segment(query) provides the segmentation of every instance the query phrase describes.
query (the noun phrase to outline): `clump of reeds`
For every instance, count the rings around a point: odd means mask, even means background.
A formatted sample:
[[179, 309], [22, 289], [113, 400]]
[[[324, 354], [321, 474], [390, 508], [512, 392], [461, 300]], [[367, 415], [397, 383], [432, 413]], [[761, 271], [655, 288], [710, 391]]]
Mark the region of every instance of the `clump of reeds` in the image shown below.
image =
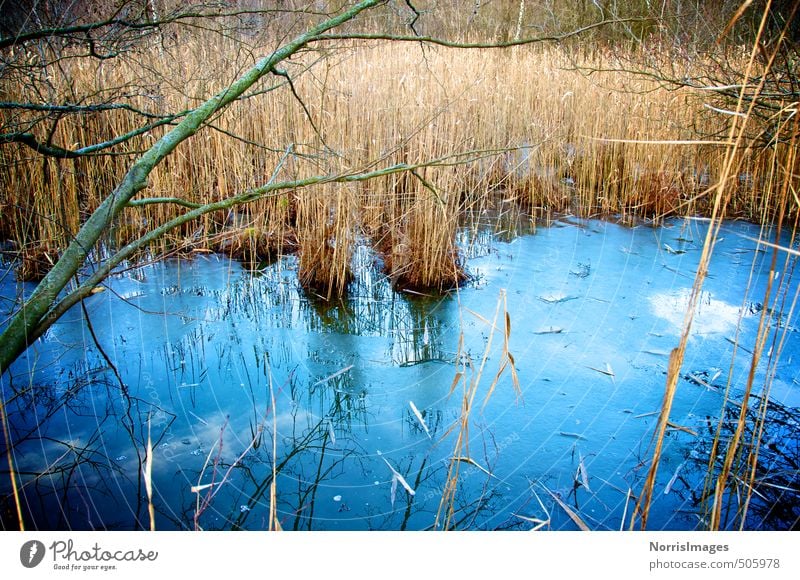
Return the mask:
[[443, 291], [456, 287], [467, 278], [452, 232], [454, 225], [446, 222], [428, 221], [429, 213], [437, 211], [429, 209], [430, 202], [421, 202], [419, 207], [414, 208], [405, 225], [394, 229], [391, 236], [391, 246], [384, 258], [385, 270], [397, 288], [423, 292], [428, 290]]
[[419, 182], [415, 190], [407, 194], [408, 202], [401, 212], [388, 222], [380, 236], [377, 246], [384, 256], [384, 269], [396, 287], [418, 291], [436, 290], [441, 291], [455, 287], [465, 280], [466, 276], [456, 243], [456, 233], [460, 208], [460, 193], [453, 182], [447, 182], [446, 176], [435, 185], [422, 175], [418, 175]]
[[291, 233], [281, 231], [277, 232], [270, 230], [265, 230], [256, 226], [251, 226], [243, 229], [234, 231], [227, 235], [222, 234], [214, 245], [210, 246], [217, 251], [223, 253], [249, 266], [253, 269], [264, 263], [271, 263], [280, 256], [293, 253], [295, 241]]
[[354, 234], [350, 212], [354, 196], [347, 186], [330, 185], [298, 192], [297, 224], [299, 264], [298, 277], [302, 286], [315, 295], [326, 300], [342, 297], [353, 277], [351, 262], [354, 239]]
[[289, 196], [271, 198], [265, 203], [246, 207], [242, 212], [229, 211], [223, 219], [212, 223], [218, 234], [209, 239], [209, 249], [228, 255], [253, 269], [262, 264], [271, 263], [282, 256], [294, 253], [297, 247], [294, 210], [290, 208]]

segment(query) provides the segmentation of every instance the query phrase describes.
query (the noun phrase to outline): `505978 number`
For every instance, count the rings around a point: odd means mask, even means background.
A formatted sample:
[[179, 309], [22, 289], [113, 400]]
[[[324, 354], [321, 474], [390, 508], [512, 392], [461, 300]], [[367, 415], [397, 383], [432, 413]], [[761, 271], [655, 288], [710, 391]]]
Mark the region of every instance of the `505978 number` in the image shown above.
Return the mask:
[[736, 560], [736, 568], [741, 569], [766, 569], [773, 568], [775, 569], [780, 568], [780, 560], [776, 558], [740, 558]]

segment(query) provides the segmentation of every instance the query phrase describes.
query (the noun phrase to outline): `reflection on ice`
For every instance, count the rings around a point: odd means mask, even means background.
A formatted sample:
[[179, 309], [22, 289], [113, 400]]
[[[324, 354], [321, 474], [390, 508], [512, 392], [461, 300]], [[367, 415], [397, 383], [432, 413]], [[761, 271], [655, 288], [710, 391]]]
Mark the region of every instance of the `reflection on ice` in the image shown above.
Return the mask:
[[[692, 334], [733, 334], [739, 322], [741, 315], [741, 308], [713, 298], [712, 293], [708, 291], [701, 291], [696, 310], [692, 323]], [[671, 326], [671, 330], [678, 334], [683, 330], [685, 314], [689, 304], [692, 292], [691, 288], [683, 288], [678, 290], [651, 295], [648, 299], [652, 307], [652, 312], [655, 316], [668, 322]]]

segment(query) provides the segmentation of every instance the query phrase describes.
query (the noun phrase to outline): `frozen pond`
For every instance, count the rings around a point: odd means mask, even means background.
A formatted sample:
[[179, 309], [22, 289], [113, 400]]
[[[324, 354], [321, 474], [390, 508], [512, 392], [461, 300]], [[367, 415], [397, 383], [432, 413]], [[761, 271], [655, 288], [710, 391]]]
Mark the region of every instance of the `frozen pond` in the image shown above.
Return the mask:
[[[460, 529], [529, 529], [549, 518], [548, 529], [576, 529], [561, 500], [593, 530], [620, 529], [647, 472], [651, 438], [663, 396], [669, 351], [677, 345], [708, 222], [676, 219], [657, 229], [570, 218], [507, 241], [463, 232], [463, 244], [472, 281], [459, 291], [433, 298], [394, 292], [365, 248], [355, 257], [361, 271], [345, 304], [327, 305], [312, 301], [298, 288], [295, 258], [287, 257], [254, 274], [226, 258], [208, 254], [146, 266], [109, 280], [108, 289], [86, 300], [89, 327], [80, 308], [72, 309], [1, 380], [29, 529], [127, 529], [150, 526], [142, 471], [149, 431], [154, 450], [151, 470], [157, 529], [268, 529], [273, 478], [278, 521], [285, 530], [419, 530], [442, 526], [449, 471], [458, 468], [450, 524]], [[752, 240], [760, 233], [755, 226], [733, 222], [723, 227], [697, 313], [670, 420], [678, 427], [668, 434], [648, 528], [691, 530], [701, 526], [696, 500], [704, 482], [684, 464], [701, 453], [698, 442], [716, 426], [728, 382], [734, 400], [745, 385], [772, 253]], [[785, 315], [770, 314], [785, 343], [772, 380], [771, 398], [790, 408], [800, 405], [800, 357], [796, 314], [788, 315], [798, 284], [775, 276], [786, 295]], [[3, 447], [0, 488], [5, 518], [10, 508], [8, 467]], [[461, 422], [464, 392], [476, 386], [468, 421]], [[7, 275], [0, 292], [11, 298], [18, 288]], [[763, 386], [767, 366], [761, 365], [755, 383]]]

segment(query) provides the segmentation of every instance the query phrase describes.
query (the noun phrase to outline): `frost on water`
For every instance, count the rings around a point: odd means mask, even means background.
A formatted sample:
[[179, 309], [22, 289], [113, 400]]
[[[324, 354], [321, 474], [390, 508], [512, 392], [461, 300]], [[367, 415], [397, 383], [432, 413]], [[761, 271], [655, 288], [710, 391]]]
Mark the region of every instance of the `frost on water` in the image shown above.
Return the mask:
[[[22, 492], [42, 527], [135, 526], [140, 444], [149, 416], [153, 441], [152, 481], [159, 529], [190, 527], [200, 491], [214, 496], [200, 525], [259, 530], [273, 507], [284, 525], [301, 529], [427, 529], [432, 525], [450, 481], [457, 481], [453, 503], [464, 526], [482, 530], [548, 521], [552, 529], [575, 528], [561, 508], [542, 513], [537, 489], [552, 490], [594, 529], [617, 529], [626, 510], [625, 491], [642, 489], [643, 464], [663, 398], [668, 358], [682, 331], [708, 223], [673, 219], [661, 227], [625, 227], [607, 222], [569, 218], [505, 242], [491, 239], [491, 229], [465, 252], [470, 281], [450, 294], [422, 296], [396, 292], [374, 264], [377, 260], [368, 247], [358, 250], [357, 276], [344, 302], [325, 304], [304, 294], [297, 281], [297, 258], [288, 255], [254, 273], [225, 257], [210, 255], [187, 261], [167, 260], [109, 279], [108, 290], [84, 300], [93, 328], [130, 395], [126, 402], [114, 372], [92, 341], [79, 308], [69, 312], [13, 367], [14, 385], [2, 378], [9, 424], [15, 434], [35, 433], [14, 446]], [[755, 241], [758, 231], [744, 223], [725, 224], [696, 304], [691, 333], [672, 411], [648, 527], [652, 529], [695, 529], [698, 521], [691, 502], [692, 464], [699, 461], [697, 443], [717, 421], [726, 389], [733, 400], [742, 394], [760, 318], [786, 335], [769, 396], [787, 405], [800, 405], [800, 346], [796, 314], [763, 297], [769, 277], [769, 253]], [[472, 408], [465, 429], [461, 429], [468, 387], [478, 380], [474, 402], [483, 401], [503, 359], [503, 331], [491, 327], [502, 292], [512, 329], [507, 339], [522, 394], [516, 395], [508, 371], [500, 375], [485, 409]], [[12, 276], [0, 277], [0, 305], [11, 304], [18, 290]], [[772, 280], [783, 296], [793, 297], [798, 284], [787, 275]], [[764, 385], [768, 370], [759, 366], [755, 384]], [[465, 230], [458, 237], [466, 246], [476, 233]], [[0, 484], [0, 494], [10, 495], [6, 477]], [[35, 385], [35, 398], [19, 385]]]

